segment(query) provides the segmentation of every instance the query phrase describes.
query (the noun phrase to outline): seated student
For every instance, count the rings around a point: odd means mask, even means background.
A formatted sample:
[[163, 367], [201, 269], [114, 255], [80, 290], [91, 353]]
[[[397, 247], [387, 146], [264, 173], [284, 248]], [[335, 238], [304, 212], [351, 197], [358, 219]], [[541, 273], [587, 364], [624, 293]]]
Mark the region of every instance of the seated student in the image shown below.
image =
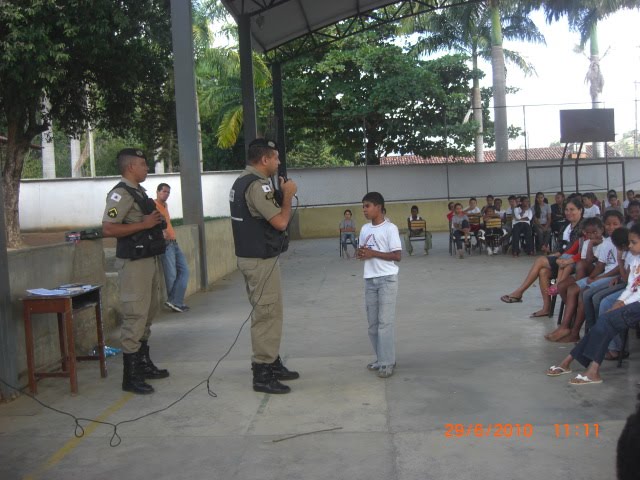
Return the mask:
[[494, 201], [494, 213], [497, 214], [504, 222], [505, 213], [506, 213], [502, 208], [502, 200], [499, 198], [495, 198]]
[[640, 202], [635, 200], [629, 202], [627, 210], [627, 225], [626, 223], [627, 228], [630, 228], [640, 220]]
[[572, 385], [581, 385], [603, 383], [599, 371], [607, 351], [610, 341], [617, 335], [623, 332], [628, 328], [636, 328], [640, 322], [640, 259], [640, 225], [635, 225], [629, 232], [629, 252], [633, 257], [630, 264], [629, 280], [625, 289], [611, 308], [597, 319], [595, 326], [587, 332], [585, 336], [559, 364], [551, 366], [545, 373], [549, 376], [558, 376], [571, 373], [571, 363], [575, 359], [586, 368], [584, 374], [578, 375], [569, 382]]
[[617, 197], [617, 193], [614, 189], [610, 189], [607, 193], [604, 200], [604, 209], [609, 208], [611, 205], [609, 201], [610, 196], [612, 196], [612, 195]]
[[593, 204], [597, 206], [598, 206], [599, 209], [601, 213], [601, 215], [604, 209], [602, 203], [598, 198], [598, 197], [594, 192], [593, 197]]
[[604, 238], [604, 226], [602, 222], [599, 218], [593, 217], [583, 221], [583, 238], [573, 244], [570, 248], [565, 251], [565, 255], [570, 255], [570, 258], [561, 259], [557, 260], [558, 268], [558, 273], [555, 285], [551, 285], [548, 290], [549, 295], [553, 296], [559, 294], [566, 303], [567, 290], [577, 281], [589, 275], [593, 269], [594, 265], [597, 260], [596, 253]]
[[551, 207], [546, 203], [544, 193], [538, 192], [536, 196], [535, 204], [533, 210], [534, 215], [532, 223], [533, 234], [535, 235], [538, 251], [548, 255], [550, 250], [549, 245], [551, 233]]
[[351, 258], [348, 253], [347, 248], [347, 243], [351, 243], [351, 244], [354, 249], [354, 257], [357, 250], [356, 245], [355, 239], [356, 225], [352, 217], [352, 213], [350, 209], [346, 209], [343, 214], [344, 216], [343, 220], [340, 222], [339, 227], [340, 231], [342, 248], [346, 258], [348, 259]]
[[411, 213], [407, 219], [407, 223], [408, 229], [405, 235], [405, 246], [409, 255], [413, 255], [413, 248], [412, 243], [410, 239], [412, 237], [418, 237], [425, 236], [424, 249], [425, 255], [429, 255], [429, 250], [431, 247], [431, 241], [432, 237], [431, 233], [420, 228], [421, 229], [411, 230], [411, 221], [422, 220], [424, 219], [418, 215], [419, 211], [417, 205], [412, 206], [410, 211]]
[[495, 200], [493, 195], [487, 195], [486, 198], [486, 205], [482, 207], [480, 214], [481, 213], [483, 216], [485, 212], [485, 210], [488, 206], [492, 206], [493, 208]]
[[451, 221], [451, 226], [456, 246], [458, 256], [460, 259], [464, 258], [462, 239], [463, 235], [465, 244], [469, 244], [469, 221], [467, 216], [464, 212], [462, 206], [459, 202], [454, 205], [454, 215]]
[[505, 209], [505, 227], [510, 234], [513, 224], [513, 219], [514, 211], [518, 206], [518, 198], [514, 195], [510, 195], [508, 198], [508, 202], [509, 206]]
[[[560, 263], [564, 261], [571, 261], [571, 255], [565, 254], [565, 248], [561, 247], [563, 249], [551, 255], [538, 257], [533, 264], [521, 285], [510, 293], [501, 297], [500, 300], [506, 303], [517, 303], [522, 302], [522, 296], [526, 291], [537, 279], [543, 302], [543, 307], [531, 315], [537, 317], [549, 314], [551, 303], [551, 298], [548, 293], [551, 279], [557, 276]], [[560, 236], [562, 239], [561, 246], [566, 245], [571, 249], [582, 237], [582, 217], [583, 205], [577, 200], [573, 198], [568, 200], [565, 209], [565, 215], [567, 223]]]
[[504, 231], [502, 227], [502, 220], [499, 214], [496, 213], [493, 206], [487, 205], [484, 212], [483, 219], [483, 227], [478, 232], [478, 240], [486, 243], [487, 254], [490, 255], [499, 253], [500, 247], [500, 242], [504, 234]]
[[600, 210], [598, 206], [594, 202], [595, 198], [595, 194], [588, 192], [583, 195], [584, 215], [584, 219], [595, 217], [600, 217]]
[[477, 200], [474, 196], [469, 199], [469, 206], [465, 209], [462, 211], [467, 215], [478, 214], [482, 213], [480, 209], [477, 205]]
[[[585, 319], [584, 310], [584, 304], [581, 293], [592, 286], [596, 287], [609, 284], [610, 279], [618, 275], [617, 250], [610, 237], [614, 231], [622, 226], [622, 215], [618, 212], [610, 211], [605, 213], [604, 226], [606, 238], [597, 250], [597, 262], [594, 268], [588, 276], [578, 280], [567, 289], [564, 314], [560, 325], [552, 332], [544, 337], [550, 341], [565, 343], [575, 342], [579, 340], [579, 333]], [[592, 238], [593, 243], [596, 240]]]
[[449, 222], [451, 222], [451, 218], [453, 217], [454, 213], [454, 209], [455, 203], [453, 202], [449, 202], [448, 205], [448, 212], [446, 216]]
[[629, 215], [628, 214], [629, 203], [635, 200], [635, 194], [634, 190], [627, 190], [626, 194], [626, 198], [624, 202], [623, 203], [623, 208], [625, 212], [625, 215]]
[[605, 213], [608, 211], [613, 210], [617, 211], [624, 215], [624, 210], [621, 205], [619, 200], [618, 199], [616, 194], [614, 193], [615, 194], [610, 194], [608, 198], [608, 202], [609, 206], [605, 208]]
[[520, 250], [520, 235], [524, 235], [526, 253], [529, 255], [533, 255], [533, 241], [531, 225], [531, 220], [533, 216], [533, 213], [529, 205], [529, 199], [523, 195], [520, 199], [520, 206], [514, 209], [512, 236], [512, 255], [515, 257], [519, 256]]
[[595, 323], [601, 304], [610, 296], [615, 297], [609, 306], [610, 307], [617, 298], [617, 293], [625, 288], [628, 275], [628, 269], [631, 255], [628, 255], [628, 228], [622, 227], [615, 230], [610, 237], [612, 242], [616, 248], [617, 254], [617, 275], [613, 277], [608, 284], [599, 286], [591, 286], [583, 292], [583, 304], [586, 328], [592, 328]]

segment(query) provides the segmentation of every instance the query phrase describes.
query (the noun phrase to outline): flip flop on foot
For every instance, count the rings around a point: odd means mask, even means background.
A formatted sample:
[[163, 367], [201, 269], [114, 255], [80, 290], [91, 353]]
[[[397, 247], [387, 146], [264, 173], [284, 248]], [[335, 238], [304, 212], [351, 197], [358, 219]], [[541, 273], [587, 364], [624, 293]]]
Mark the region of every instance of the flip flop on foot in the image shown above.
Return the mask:
[[591, 380], [588, 376], [579, 374], [574, 378], [569, 381], [570, 386], [571, 385], [579, 386], [581, 385], [596, 384], [604, 383], [602, 379], [597, 379]]
[[562, 367], [553, 365], [555, 366], [550, 366], [546, 373], [546, 375], [552, 377], [559, 376], [572, 373], [572, 369], [566, 369]]
[[503, 295], [500, 299], [502, 302], [507, 303], [520, 303], [522, 302], [522, 298], [520, 297], [516, 297], [508, 295]]
[[548, 317], [549, 313], [550, 312], [538, 311], [530, 315], [530, 318], [537, 318], [544, 317]]

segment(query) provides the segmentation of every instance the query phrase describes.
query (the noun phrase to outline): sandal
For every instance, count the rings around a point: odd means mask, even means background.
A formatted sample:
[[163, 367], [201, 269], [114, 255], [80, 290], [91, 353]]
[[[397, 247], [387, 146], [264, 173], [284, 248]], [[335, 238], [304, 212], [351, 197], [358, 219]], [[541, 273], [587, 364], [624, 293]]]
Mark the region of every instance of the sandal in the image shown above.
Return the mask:
[[592, 384], [599, 384], [604, 383], [602, 379], [597, 380], [593, 380], [588, 377], [589, 376], [578, 374], [577, 376], [569, 381], [569, 384], [572, 385], [576, 386]]
[[553, 365], [547, 370], [546, 375], [552, 377], [559, 376], [572, 373], [572, 369], [565, 369], [561, 367]]
[[522, 298], [520, 297], [515, 297], [508, 295], [503, 295], [500, 299], [502, 302], [507, 303], [520, 303], [522, 302]]

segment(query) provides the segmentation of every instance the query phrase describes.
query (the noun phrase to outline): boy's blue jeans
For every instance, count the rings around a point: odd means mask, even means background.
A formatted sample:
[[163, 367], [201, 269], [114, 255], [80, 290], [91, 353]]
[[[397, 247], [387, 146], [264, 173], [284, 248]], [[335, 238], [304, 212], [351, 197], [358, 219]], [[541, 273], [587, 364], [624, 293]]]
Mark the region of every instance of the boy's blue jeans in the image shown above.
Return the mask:
[[169, 302], [175, 305], [180, 306], [184, 305], [184, 299], [189, 277], [189, 272], [185, 256], [178, 246], [177, 242], [168, 242], [165, 253], [161, 256], [168, 299]]
[[395, 315], [398, 286], [398, 275], [393, 275], [365, 279], [365, 300], [368, 324], [368, 333], [379, 365], [383, 366], [396, 364], [395, 351]]

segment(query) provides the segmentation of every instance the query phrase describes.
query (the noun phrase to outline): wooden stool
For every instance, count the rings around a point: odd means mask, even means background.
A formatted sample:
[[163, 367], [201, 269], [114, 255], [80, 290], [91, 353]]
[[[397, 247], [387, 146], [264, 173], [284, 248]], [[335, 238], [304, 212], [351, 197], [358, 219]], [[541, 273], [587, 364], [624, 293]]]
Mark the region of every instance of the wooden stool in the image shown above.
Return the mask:
[[[46, 377], [69, 377], [72, 395], [78, 392], [76, 361], [89, 360], [96, 360], [100, 362], [100, 370], [102, 379], [107, 376], [107, 372], [104, 348], [105, 347], [101, 311], [101, 286], [94, 286], [84, 291], [52, 296], [32, 295], [22, 298], [29, 385], [29, 389], [33, 394], [37, 393], [36, 379]], [[58, 330], [61, 359], [61, 372], [35, 372], [34, 344], [32, 322], [32, 314], [45, 314], [48, 313], [57, 313]], [[94, 306], [97, 331], [98, 355], [78, 356], [75, 351], [75, 341], [73, 331], [73, 315], [79, 311]]]

